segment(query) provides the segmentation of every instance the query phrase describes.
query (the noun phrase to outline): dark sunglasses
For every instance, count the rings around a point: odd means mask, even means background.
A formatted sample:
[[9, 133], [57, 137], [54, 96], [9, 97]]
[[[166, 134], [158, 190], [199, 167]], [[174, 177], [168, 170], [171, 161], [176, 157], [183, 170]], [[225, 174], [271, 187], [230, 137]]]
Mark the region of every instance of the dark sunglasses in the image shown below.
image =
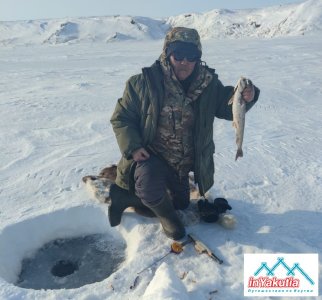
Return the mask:
[[175, 60], [180, 62], [184, 60], [186, 58], [187, 61], [190, 62], [195, 62], [199, 60], [201, 58], [198, 55], [194, 54], [188, 54], [181, 52], [173, 52], [172, 54]]

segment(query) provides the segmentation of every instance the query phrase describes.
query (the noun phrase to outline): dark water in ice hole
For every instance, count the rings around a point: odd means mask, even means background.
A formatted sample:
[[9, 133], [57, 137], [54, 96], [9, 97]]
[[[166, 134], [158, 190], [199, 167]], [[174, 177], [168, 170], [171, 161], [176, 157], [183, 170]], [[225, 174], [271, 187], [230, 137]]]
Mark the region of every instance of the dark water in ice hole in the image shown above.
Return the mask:
[[66, 289], [77, 288], [87, 284], [102, 281], [117, 270], [120, 264], [124, 261], [125, 251], [125, 243], [118, 240], [116, 241], [109, 235], [97, 234], [68, 239], [57, 239], [46, 244], [36, 252], [32, 258], [27, 258], [22, 261], [22, 270], [19, 276], [19, 281], [15, 284], [20, 287], [31, 289]]

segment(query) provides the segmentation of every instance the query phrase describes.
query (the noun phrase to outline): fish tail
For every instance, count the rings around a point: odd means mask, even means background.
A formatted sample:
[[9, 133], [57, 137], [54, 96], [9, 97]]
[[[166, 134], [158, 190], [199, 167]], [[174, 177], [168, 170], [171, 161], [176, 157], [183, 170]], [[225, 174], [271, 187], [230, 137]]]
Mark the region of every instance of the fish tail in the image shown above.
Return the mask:
[[236, 161], [239, 157], [243, 157], [243, 151], [240, 147], [240, 149], [237, 149], [235, 160]]

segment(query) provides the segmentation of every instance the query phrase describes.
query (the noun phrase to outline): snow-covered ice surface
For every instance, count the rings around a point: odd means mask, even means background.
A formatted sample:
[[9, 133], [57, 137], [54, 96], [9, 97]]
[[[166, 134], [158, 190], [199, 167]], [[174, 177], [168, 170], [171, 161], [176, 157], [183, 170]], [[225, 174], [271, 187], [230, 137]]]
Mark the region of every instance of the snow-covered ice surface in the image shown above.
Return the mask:
[[[261, 90], [260, 100], [247, 115], [243, 158], [235, 162], [235, 134], [230, 122], [216, 119], [214, 137], [216, 144], [215, 162], [216, 166], [215, 183], [210, 192], [213, 197], [226, 197], [239, 224], [234, 230], [227, 230], [216, 224], [198, 224], [187, 227], [187, 231], [199, 237], [225, 261], [223, 265], [216, 264], [205, 255], [197, 255], [192, 246], [188, 244], [180, 255], [169, 255], [160, 263], [137, 276], [138, 272], [169, 251], [171, 241], [165, 237], [157, 220], [143, 218], [131, 212], [124, 213], [121, 226], [110, 228], [107, 218], [107, 206], [90, 200], [81, 180], [82, 176], [98, 173], [101, 168], [118, 161], [120, 154], [109, 120], [117, 100], [121, 96], [128, 77], [139, 72], [141, 67], [150, 65], [160, 55], [163, 40], [125, 41], [114, 43], [101, 43], [89, 42], [53, 45], [49, 44], [24, 46], [12, 44], [0, 48], [0, 288], [0, 299], [84, 299], [88, 300], [111, 299], [243, 299], [243, 253], [321, 253], [322, 247], [322, 151], [322, 100], [322, 46], [321, 31], [311, 36], [288, 37], [271, 39], [203, 40], [203, 58], [209, 66], [215, 68], [224, 84], [235, 84], [241, 75], [251, 78]], [[47, 290], [24, 289], [16, 286], [23, 258], [30, 257], [45, 244], [56, 239], [83, 236], [92, 234], [106, 234], [119, 243], [126, 243], [126, 259], [117, 271], [103, 281], [75, 289]], [[66, 30], [74, 30], [76, 26], [70, 25]], [[322, 265], [320, 256], [319, 270], [321, 275]]]
[[[109, 120], [117, 99], [121, 95], [127, 78], [158, 58], [163, 41], [137, 42], [132, 41], [110, 44], [89, 44], [0, 48], [1, 145], [0, 209], [0, 299], [125, 299], [142, 298], [154, 275], [159, 277], [153, 284], [154, 288], [168, 289], [172, 281], [173, 299], [180, 290], [184, 299], [243, 299], [243, 253], [282, 252], [321, 253], [322, 213], [321, 197], [322, 193], [322, 132], [322, 86], [322, 40], [316, 36], [260, 40], [209, 40], [204, 42], [204, 59], [211, 66], [216, 68], [224, 84], [235, 84], [240, 75], [250, 77], [261, 90], [260, 102], [247, 114], [244, 148], [244, 158], [234, 161], [236, 147], [233, 129], [230, 122], [215, 119], [216, 164], [215, 185], [210, 191], [213, 196], [224, 196], [229, 200], [239, 224], [234, 230], [226, 230], [215, 224], [198, 224], [187, 228], [188, 232], [196, 234], [224, 260], [224, 265], [217, 265], [204, 255], [198, 256], [193, 248], [188, 246], [180, 256], [170, 255], [165, 259], [166, 265], [156, 271], [158, 265], [141, 274], [135, 288], [130, 289], [138, 272], [168, 251], [171, 241], [166, 238], [156, 220], [143, 218], [130, 212], [125, 213], [120, 227], [111, 228], [107, 222], [106, 206], [90, 200], [81, 181], [82, 175], [97, 174], [102, 167], [119, 160], [118, 147]], [[104, 281], [69, 290], [36, 290], [19, 288], [14, 285], [21, 268], [21, 261], [51, 240], [99, 233], [106, 233], [127, 244], [126, 259], [118, 271]], [[178, 280], [168, 281], [176, 275], [186, 289], [176, 285]], [[219, 292], [210, 295], [215, 289]]]

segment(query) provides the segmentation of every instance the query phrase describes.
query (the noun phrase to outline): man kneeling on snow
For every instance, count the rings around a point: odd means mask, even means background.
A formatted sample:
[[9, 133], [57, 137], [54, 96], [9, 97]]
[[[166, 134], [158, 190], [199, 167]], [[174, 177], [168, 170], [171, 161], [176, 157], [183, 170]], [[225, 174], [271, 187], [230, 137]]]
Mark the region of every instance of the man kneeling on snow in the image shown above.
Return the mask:
[[[214, 117], [232, 120], [232, 108], [228, 103], [235, 89], [231, 86], [223, 86], [214, 70], [201, 61], [202, 51], [199, 34], [196, 30], [182, 27], [175, 27], [166, 34], [162, 55], [151, 67], [143, 68], [141, 74], [133, 76], [127, 81], [123, 97], [118, 100], [111, 121], [122, 156], [117, 168], [116, 184], [111, 185], [110, 191], [111, 203], [109, 209], [109, 220], [112, 227], [120, 224], [122, 213], [128, 207], [134, 207], [136, 212], [148, 216], [157, 216], [166, 235], [170, 238], [177, 240], [185, 237], [185, 229], [175, 210], [185, 210], [189, 205], [189, 171], [194, 172], [194, 177], [202, 197], [213, 185], [214, 168], [213, 155], [214, 151], [213, 132], [213, 125]], [[259, 90], [253, 86], [243, 89], [242, 95], [247, 104], [247, 110], [251, 108], [257, 100], [259, 95]]]

